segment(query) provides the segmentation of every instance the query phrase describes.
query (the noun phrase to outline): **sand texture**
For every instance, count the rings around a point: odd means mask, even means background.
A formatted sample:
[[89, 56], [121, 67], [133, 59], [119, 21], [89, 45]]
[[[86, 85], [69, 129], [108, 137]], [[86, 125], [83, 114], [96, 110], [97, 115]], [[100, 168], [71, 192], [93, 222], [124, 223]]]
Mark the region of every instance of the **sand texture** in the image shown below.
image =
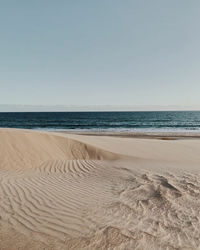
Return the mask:
[[123, 138], [111, 136], [77, 135], [61, 133], [39, 132], [29, 130], [0, 129], [0, 250], [28, 250], [101, 249], [184, 249], [200, 249], [200, 139], [169, 140], [151, 139]]

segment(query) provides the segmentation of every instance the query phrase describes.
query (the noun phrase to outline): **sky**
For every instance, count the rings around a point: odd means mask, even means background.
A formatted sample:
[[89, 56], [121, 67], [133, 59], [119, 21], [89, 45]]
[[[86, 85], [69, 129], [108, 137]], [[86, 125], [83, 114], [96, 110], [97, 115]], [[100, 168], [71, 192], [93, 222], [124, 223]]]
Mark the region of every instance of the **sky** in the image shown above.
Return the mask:
[[72, 1], [66, 0], [36, 0], [32, 1], [18, 0], [0, 1], [0, 106], [11, 105], [14, 112], [15, 107], [22, 105], [33, 105], [52, 106], [57, 105], [83, 107], [99, 107], [107, 105], [114, 107], [150, 107], [154, 109], [165, 106], [185, 107], [190, 109], [200, 105], [200, 34], [199, 30], [200, 24], [200, 0], [194, 0], [123, 0], [76, 0]]

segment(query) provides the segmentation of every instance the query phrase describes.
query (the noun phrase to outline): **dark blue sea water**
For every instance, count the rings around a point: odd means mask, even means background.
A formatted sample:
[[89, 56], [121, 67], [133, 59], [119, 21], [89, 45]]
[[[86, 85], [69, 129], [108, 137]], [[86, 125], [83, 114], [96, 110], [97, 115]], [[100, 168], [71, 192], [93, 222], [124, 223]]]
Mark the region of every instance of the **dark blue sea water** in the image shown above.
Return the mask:
[[56, 130], [80, 130], [103, 131], [134, 131], [149, 132], [153, 131], [168, 132], [172, 131], [181, 132], [200, 132], [200, 111], [170, 111], [168, 112], [42, 112], [4, 113], [0, 113], [0, 127], [35, 129]]

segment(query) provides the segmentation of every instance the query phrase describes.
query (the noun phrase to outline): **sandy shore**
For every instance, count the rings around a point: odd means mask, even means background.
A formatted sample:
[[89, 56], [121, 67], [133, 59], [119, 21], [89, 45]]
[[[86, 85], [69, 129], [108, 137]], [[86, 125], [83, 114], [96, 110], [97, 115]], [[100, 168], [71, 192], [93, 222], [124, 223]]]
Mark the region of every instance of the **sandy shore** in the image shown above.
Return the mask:
[[72, 130], [66, 131], [62, 130], [64, 131], [59, 131], [59, 133], [70, 134], [74, 134], [96, 136], [108, 136], [126, 138], [133, 138], [152, 139], [196, 139], [200, 139], [200, 133], [198, 132], [121, 132], [100, 131], [85, 131], [77, 130], [76, 132], [70, 131]]
[[31, 250], [96, 249], [200, 249], [200, 140], [197, 135], [149, 135], [143, 134], [139, 136], [104, 134], [90, 134], [86, 135], [66, 133], [46, 132], [39, 132], [28, 130], [0, 129], [0, 250]]

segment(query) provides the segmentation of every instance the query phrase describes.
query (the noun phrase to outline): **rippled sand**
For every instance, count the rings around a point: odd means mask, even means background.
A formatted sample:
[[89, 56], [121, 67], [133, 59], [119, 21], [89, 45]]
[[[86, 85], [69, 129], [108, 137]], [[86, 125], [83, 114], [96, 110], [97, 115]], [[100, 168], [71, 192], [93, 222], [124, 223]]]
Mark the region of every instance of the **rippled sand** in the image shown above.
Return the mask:
[[0, 249], [4, 250], [67, 249], [199, 249], [200, 243], [200, 140], [168, 140], [124, 138], [105, 136], [90, 136], [29, 131], [25, 130], [1, 129], [0, 134]]

